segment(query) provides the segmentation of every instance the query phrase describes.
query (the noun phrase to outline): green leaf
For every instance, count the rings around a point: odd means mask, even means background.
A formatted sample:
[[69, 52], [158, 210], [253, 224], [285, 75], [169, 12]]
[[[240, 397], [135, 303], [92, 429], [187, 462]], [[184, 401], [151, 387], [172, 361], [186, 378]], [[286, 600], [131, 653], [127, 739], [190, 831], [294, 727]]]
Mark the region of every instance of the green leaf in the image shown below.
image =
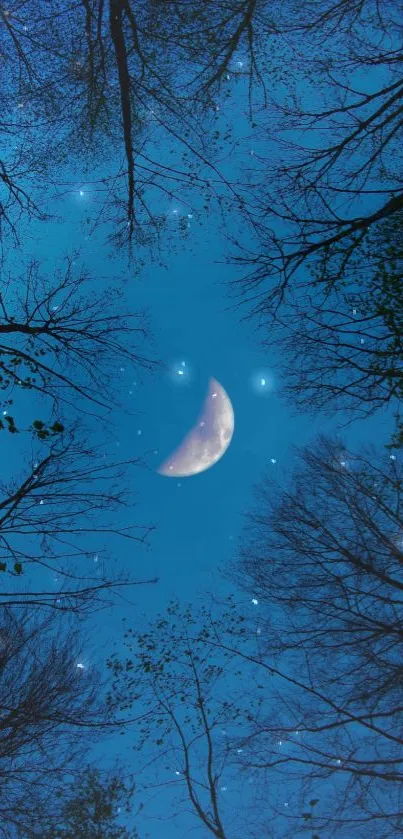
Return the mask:
[[5, 562], [0, 562], [0, 571], [6, 571], [7, 565]]
[[36, 419], [33, 423], [33, 427], [38, 430], [40, 430], [44, 428], [44, 422], [37, 420]]
[[14, 564], [14, 570], [16, 574], [22, 574], [22, 564], [19, 562], [18, 562]]

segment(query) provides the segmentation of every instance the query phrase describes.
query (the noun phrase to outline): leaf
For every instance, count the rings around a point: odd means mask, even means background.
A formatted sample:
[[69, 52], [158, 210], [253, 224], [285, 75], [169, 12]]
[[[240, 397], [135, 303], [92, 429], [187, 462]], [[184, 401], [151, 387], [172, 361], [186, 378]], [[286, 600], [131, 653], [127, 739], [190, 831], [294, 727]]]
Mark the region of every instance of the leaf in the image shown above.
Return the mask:
[[56, 421], [51, 427], [51, 431], [55, 433], [60, 433], [64, 431], [64, 427], [61, 423]]
[[319, 801], [319, 799], [311, 799], [309, 802], [310, 806], [312, 806], [312, 807], [316, 805]]
[[22, 564], [19, 562], [18, 562], [14, 564], [14, 570], [16, 574], [22, 574]]
[[0, 562], [0, 571], [6, 571], [7, 565], [5, 562]]
[[37, 420], [36, 419], [33, 423], [33, 427], [38, 430], [42, 430], [44, 427], [44, 422]]

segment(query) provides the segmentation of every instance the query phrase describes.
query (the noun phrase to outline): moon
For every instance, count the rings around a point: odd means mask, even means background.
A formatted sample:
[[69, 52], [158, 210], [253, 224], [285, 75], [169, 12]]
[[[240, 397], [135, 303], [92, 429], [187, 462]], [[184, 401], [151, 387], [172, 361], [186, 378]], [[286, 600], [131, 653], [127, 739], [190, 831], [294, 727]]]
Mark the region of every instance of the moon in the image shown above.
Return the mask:
[[202, 411], [194, 426], [184, 438], [179, 446], [159, 467], [156, 471], [160, 474], [169, 477], [186, 477], [194, 475], [206, 470], [214, 465], [222, 457], [229, 446], [234, 432], [234, 411], [230, 400], [225, 390], [215, 379], [210, 378], [207, 395], [204, 401]]

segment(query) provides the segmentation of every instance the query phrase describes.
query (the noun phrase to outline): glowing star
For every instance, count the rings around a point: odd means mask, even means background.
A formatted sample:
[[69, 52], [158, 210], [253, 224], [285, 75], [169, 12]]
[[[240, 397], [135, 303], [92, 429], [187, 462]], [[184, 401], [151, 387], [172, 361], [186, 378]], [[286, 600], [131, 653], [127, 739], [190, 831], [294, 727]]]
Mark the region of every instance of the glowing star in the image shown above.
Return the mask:
[[260, 370], [252, 374], [250, 381], [252, 388], [255, 393], [267, 394], [273, 391], [274, 387], [274, 380], [272, 376], [269, 371], [265, 370]]
[[84, 196], [84, 191], [82, 190], [80, 190], [79, 193], [81, 197]]
[[252, 601], [251, 601], [253, 605], [258, 605], [258, 599], [256, 598], [252, 598]]
[[84, 666], [81, 662], [76, 665], [77, 669], [81, 669], [82, 671], [84, 668]]

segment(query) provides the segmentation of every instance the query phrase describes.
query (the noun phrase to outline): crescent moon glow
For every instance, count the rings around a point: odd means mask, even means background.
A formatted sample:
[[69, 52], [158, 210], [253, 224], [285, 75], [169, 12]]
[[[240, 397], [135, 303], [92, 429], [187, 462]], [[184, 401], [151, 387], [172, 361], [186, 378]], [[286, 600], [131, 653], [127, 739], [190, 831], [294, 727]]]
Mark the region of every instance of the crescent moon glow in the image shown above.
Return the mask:
[[203, 404], [202, 411], [195, 425], [188, 433], [179, 446], [161, 465], [156, 471], [162, 475], [170, 477], [185, 477], [194, 475], [206, 470], [215, 464], [223, 455], [229, 446], [234, 432], [234, 413], [231, 402], [225, 390], [215, 379], [211, 377], [207, 395]]

